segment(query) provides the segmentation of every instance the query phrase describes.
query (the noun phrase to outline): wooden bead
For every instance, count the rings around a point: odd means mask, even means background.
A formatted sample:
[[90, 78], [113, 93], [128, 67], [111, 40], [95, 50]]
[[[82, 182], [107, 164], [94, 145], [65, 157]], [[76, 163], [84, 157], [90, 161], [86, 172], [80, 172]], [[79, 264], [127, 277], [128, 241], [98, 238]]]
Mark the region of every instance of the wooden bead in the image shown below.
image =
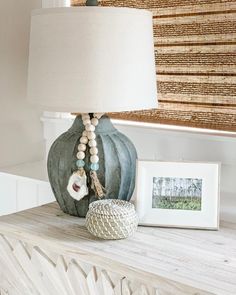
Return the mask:
[[96, 171], [99, 169], [99, 164], [97, 163], [92, 163], [90, 166], [91, 170]]
[[82, 136], [87, 137], [87, 131], [85, 129], [82, 134]]
[[81, 168], [85, 166], [85, 164], [84, 160], [77, 160], [76, 162], [76, 166], [79, 168]]
[[94, 113], [94, 117], [98, 119], [99, 119], [105, 114], [103, 113]]
[[86, 149], [86, 145], [82, 143], [81, 142], [78, 146], [78, 150], [81, 151], [85, 151]]
[[85, 113], [83, 114], [82, 115], [82, 120], [90, 119], [90, 118], [89, 114]]
[[94, 117], [94, 118], [91, 119], [91, 121], [92, 125], [97, 126], [99, 122], [99, 120], [98, 119]]
[[90, 154], [93, 155], [97, 155], [98, 153], [98, 149], [95, 147], [91, 147], [90, 150]]
[[83, 125], [85, 126], [89, 124], [91, 124], [91, 120], [90, 119], [87, 119], [83, 120]]
[[96, 138], [96, 134], [93, 132], [87, 132], [87, 136], [89, 140], [91, 140]]
[[96, 155], [92, 155], [90, 158], [90, 162], [93, 163], [98, 163], [99, 161], [99, 157]]
[[97, 144], [96, 140], [89, 140], [89, 144], [88, 142], [89, 147], [96, 147], [97, 145]]
[[92, 124], [87, 124], [85, 127], [86, 131], [89, 131], [87, 132], [91, 131], [91, 132], [95, 131], [95, 126], [91, 125]]
[[80, 160], [83, 160], [85, 157], [85, 153], [83, 151], [79, 151], [77, 154], [77, 158]]
[[84, 136], [83, 135], [80, 139], [80, 143], [87, 144], [88, 142], [88, 138]]

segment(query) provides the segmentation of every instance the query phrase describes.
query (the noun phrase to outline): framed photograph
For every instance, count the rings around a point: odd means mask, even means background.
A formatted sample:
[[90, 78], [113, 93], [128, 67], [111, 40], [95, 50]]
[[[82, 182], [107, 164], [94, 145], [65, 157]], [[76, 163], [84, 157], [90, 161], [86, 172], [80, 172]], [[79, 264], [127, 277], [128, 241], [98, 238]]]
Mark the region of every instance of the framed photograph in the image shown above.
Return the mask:
[[137, 165], [136, 194], [136, 209], [139, 216], [139, 224], [142, 225], [189, 228], [210, 229], [218, 230], [219, 226], [219, 192], [220, 170], [220, 163], [178, 162], [146, 161], [138, 160]]

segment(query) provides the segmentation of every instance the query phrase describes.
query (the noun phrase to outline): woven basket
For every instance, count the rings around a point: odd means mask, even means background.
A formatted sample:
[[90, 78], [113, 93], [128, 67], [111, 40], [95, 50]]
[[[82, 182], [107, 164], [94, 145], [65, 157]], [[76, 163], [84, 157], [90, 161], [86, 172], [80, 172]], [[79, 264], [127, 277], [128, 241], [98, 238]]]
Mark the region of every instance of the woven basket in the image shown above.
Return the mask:
[[138, 224], [138, 218], [134, 208], [134, 205], [126, 201], [114, 199], [108, 199], [106, 200], [102, 200], [96, 201], [90, 204], [88, 212], [86, 216], [86, 226], [89, 232], [95, 236], [104, 239], [123, 239], [133, 235], [137, 228]]

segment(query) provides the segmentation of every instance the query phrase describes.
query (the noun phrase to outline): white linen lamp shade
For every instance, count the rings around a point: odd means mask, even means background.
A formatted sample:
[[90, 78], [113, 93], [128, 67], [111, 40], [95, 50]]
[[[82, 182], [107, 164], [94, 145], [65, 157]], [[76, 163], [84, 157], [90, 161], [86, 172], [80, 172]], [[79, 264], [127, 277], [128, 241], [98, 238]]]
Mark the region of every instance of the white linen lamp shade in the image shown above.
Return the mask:
[[153, 36], [152, 15], [150, 11], [126, 8], [100, 7], [63, 7], [65, 8], [41, 9], [32, 12], [31, 25], [28, 84], [28, 97], [30, 101], [41, 106], [45, 110], [82, 113], [127, 111], [148, 109], [157, 107], [157, 94]]

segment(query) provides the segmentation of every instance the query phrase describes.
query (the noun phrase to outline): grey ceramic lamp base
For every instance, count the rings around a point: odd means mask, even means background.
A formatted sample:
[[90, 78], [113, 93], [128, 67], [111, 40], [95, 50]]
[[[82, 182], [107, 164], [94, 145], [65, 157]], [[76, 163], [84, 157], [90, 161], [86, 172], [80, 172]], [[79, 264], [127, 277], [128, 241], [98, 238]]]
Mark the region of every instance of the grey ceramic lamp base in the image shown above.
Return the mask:
[[[107, 116], [103, 116], [100, 120], [95, 132], [99, 154], [99, 164], [98, 177], [101, 183], [106, 189], [106, 199], [120, 199], [129, 201], [134, 191], [137, 153], [135, 147], [129, 139], [115, 128]], [[53, 144], [50, 150], [48, 158], [48, 172], [50, 183], [57, 201], [64, 212], [74, 216], [85, 217], [89, 204], [97, 199], [93, 190], [90, 189], [90, 178], [88, 177], [89, 194], [79, 201], [74, 200], [67, 191], [67, 186], [69, 178], [73, 172], [77, 170], [76, 163], [76, 158], [78, 143], [84, 129], [81, 116], [77, 116], [71, 128], [60, 136]], [[85, 169], [87, 173], [89, 170], [89, 153], [87, 148], [85, 162], [86, 164]]]

